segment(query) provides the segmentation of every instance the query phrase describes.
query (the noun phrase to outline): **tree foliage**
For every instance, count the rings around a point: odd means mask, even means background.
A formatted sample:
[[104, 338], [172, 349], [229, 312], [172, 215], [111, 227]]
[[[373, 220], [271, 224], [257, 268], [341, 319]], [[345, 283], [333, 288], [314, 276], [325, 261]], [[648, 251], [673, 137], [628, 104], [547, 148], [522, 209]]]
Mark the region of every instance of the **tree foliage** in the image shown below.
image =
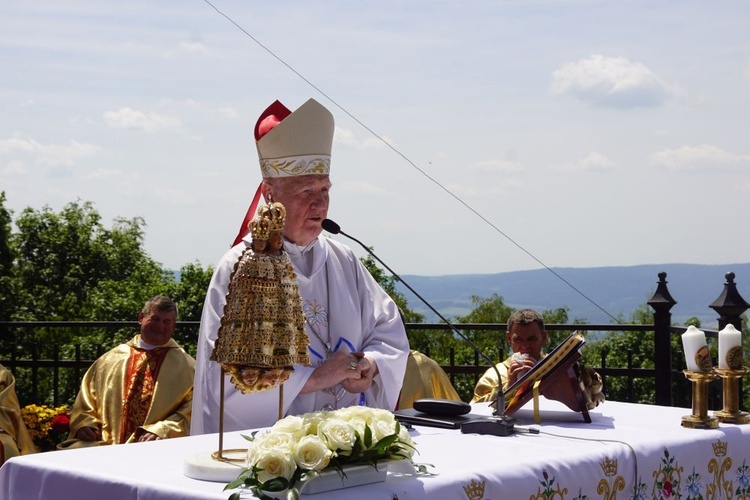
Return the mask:
[[[0, 199], [0, 319], [10, 321], [135, 321], [146, 300], [159, 293], [172, 297], [180, 310], [180, 320], [198, 320], [212, 270], [202, 268], [199, 263], [187, 264], [176, 274], [151, 258], [145, 250], [144, 243], [146, 223], [141, 217], [115, 219], [110, 228], [106, 226], [92, 203], [79, 201], [68, 203], [58, 213], [47, 206], [37, 210], [30, 207], [23, 210], [15, 220], [15, 233], [12, 224], [12, 214], [5, 206], [4, 192]], [[39, 359], [74, 359], [78, 345], [82, 347], [81, 357], [92, 359], [99, 353], [131, 337], [137, 329], [78, 328], [72, 327], [35, 328], [31, 336], [17, 329], [15, 335], [5, 334], [0, 340], [1, 356], [5, 357], [14, 349], [18, 357], [31, 358], [33, 352]], [[60, 383], [63, 400], [72, 401], [80, 378], [66, 371], [60, 374]], [[196, 334], [194, 330], [177, 331], [175, 337], [190, 352], [195, 353]], [[52, 377], [42, 372], [39, 390], [52, 396]], [[17, 370], [16, 377], [19, 381], [19, 398], [24, 396], [24, 370]]]
[[375, 280], [394, 301], [399, 308], [405, 323], [420, 323], [424, 321], [424, 316], [416, 311], [411, 310], [408, 306], [406, 297], [395, 288], [399, 280], [394, 276], [386, 273], [383, 269], [379, 267], [374, 258], [370, 255], [359, 259]]
[[0, 193], [0, 321], [6, 321], [10, 320], [12, 309], [12, 302], [14, 294], [12, 277], [13, 267], [13, 255], [10, 242], [12, 219], [12, 212], [5, 207], [6, 196], [4, 191]]
[[[179, 307], [179, 321], [198, 321], [213, 270], [195, 262], [186, 264], [177, 272], [165, 268], [150, 257], [144, 248], [146, 221], [140, 217], [115, 219], [110, 227], [106, 226], [92, 203], [79, 201], [67, 204], [58, 213], [46, 206], [39, 210], [27, 207], [13, 220], [13, 212], [5, 207], [6, 194], [0, 191], [0, 321], [134, 321], [146, 300], [153, 295], [162, 294], [172, 297]], [[0, 336], [0, 358], [10, 359], [13, 352], [19, 359], [29, 359], [33, 350], [38, 359], [74, 359], [77, 344], [83, 346], [82, 359], [93, 359], [102, 351], [133, 336], [135, 329], [49, 328], [35, 327], [31, 336], [21, 328], [7, 328]], [[600, 339], [588, 341], [583, 350], [584, 362], [594, 368], [601, 367], [604, 358], [608, 367], [653, 368], [654, 341], [652, 332], [611, 331]], [[500, 361], [507, 355], [506, 324], [514, 309], [505, 304], [502, 296], [495, 294], [489, 297], [472, 296], [472, 309], [467, 315], [451, 319], [456, 324], [492, 324], [489, 330], [461, 330], [490, 360]], [[447, 329], [439, 330], [412, 330], [409, 334], [411, 348], [427, 354], [442, 365], [488, 365], [459, 336]], [[398, 280], [380, 268], [372, 256], [361, 259], [366, 268], [398, 305], [406, 323], [423, 323], [425, 317], [409, 308], [406, 298], [396, 288]], [[44, 401], [30, 401], [28, 397], [30, 369], [24, 368], [15, 371], [19, 396], [23, 402], [52, 403], [53, 381], [51, 370], [40, 367], [39, 391], [44, 395]], [[62, 370], [59, 382], [61, 402], [73, 402], [82, 373], [72, 374]], [[629, 390], [627, 378], [607, 377], [605, 391], [609, 400], [627, 400]], [[679, 335], [671, 338], [675, 396], [680, 396], [679, 370], [685, 365]], [[633, 380], [634, 401], [653, 403], [654, 381], [648, 377]], [[618, 317], [618, 323], [653, 324], [653, 311], [644, 303], [627, 317]], [[478, 375], [455, 375], [454, 384], [465, 401], [471, 398]], [[176, 330], [175, 339], [192, 354], [196, 353], [197, 327]], [[569, 311], [566, 307], [540, 311], [548, 325], [569, 323]], [[571, 332], [548, 329], [548, 348], [557, 345]], [[745, 359], [750, 351], [750, 330], [745, 314], [742, 325]], [[750, 408], [750, 377], [745, 376], [743, 386], [744, 410]], [[691, 318], [685, 323], [700, 327], [699, 319]]]

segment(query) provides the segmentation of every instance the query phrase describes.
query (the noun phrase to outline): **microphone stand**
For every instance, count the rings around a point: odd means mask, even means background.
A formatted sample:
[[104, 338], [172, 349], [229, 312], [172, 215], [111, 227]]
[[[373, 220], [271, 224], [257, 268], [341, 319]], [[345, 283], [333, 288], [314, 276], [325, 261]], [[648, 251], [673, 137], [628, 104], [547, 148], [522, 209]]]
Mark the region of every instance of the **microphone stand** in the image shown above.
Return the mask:
[[501, 436], [506, 436], [515, 432], [514, 426], [515, 419], [504, 414], [504, 398], [502, 392], [502, 379], [494, 361], [477, 347], [472, 341], [461, 332], [384, 262], [359, 240], [341, 230], [340, 225], [329, 219], [325, 219], [322, 223], [322, 228], [332, 234], [341, 234], [357, 243], [383, 266], [399, 281], [407, 288], [423, 303], [446, 324], [450, 327], [451, 331], [457, 335], [495, 370], [498, 380], [498, 391], [495, 403], [496, 407], [492, 417], [465, 422], [461, 426], [461, 432]]

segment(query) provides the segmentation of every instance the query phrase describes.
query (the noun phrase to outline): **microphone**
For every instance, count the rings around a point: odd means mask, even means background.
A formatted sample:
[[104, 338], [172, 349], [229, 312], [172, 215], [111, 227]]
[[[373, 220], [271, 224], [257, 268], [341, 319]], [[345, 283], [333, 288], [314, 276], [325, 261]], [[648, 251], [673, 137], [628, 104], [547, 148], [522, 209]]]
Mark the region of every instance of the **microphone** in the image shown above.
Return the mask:
[[513, 434], [515, 419], [504, 415], [504, 398], [502, 394], [502, 379], [494, 361], [477, 347], [472, 341], [461, 332], [395, 272], [364, 244], [357, 239], [341, 230], [340, 226], [329, 218], [322, 221], [322, 228], [332, 234], [340, 234], [350, 239], [358, 244], [382, 265], [450, 328], [453, 333], [457, 335], [476, 353], [484, 359], [496, 372], [499, 384], [495, 410], [492, 417], [465, 422], [461, 426], [461, 433], [472, 433], [505, 436]]

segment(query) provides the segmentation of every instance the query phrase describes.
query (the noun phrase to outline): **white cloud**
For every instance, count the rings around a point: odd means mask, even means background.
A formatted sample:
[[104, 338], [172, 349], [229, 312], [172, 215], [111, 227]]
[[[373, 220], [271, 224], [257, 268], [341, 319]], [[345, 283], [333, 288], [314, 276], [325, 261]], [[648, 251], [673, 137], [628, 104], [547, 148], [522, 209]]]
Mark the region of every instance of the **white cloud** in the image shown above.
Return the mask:
[[[194, 193], [180, 189], [172, 188], [165, 188], [162, 186], [153, 186], [141, 184], [138, 190], [134, 190], [124, 191], [123, 195], [140, 203], [145, 203], [150, 205], [178, 207], [195, 206], [198, 202]], [[132, 179], [133, 183], [138, 179]]]
[[522, 182], [512, 179], [503, 179], [501, 182], [483, 183], [478, 187], [471, 185], [451, 183], [446, 184], [446, 188], [454, 194], [460, 197], [467, 197], [480, 198], [493, 197], [511, 192], [524, 186]]
[[336, 187], [340, 187], [342, 191], [350, 193], [388, 197], [393, 197], [394, 192], [383, 188], [370, 182], [360, 181], [346, 181], [339, 184], [337, 182]]
[[43, 144], [31, 138], [23, 137], [19, 135], [8, 139], [0, 140], [0, 153], [28, 153], [34, 155], [36, 163], [49, 166], [72, 165], [79, 158], [93, 157], [104, 150], [100, 147], [92, 144], [75, 141], [71, 141], [69, 145], [49, 144]]
[[103, 169], [99, 168], [83, 177], [84, 180], [90, 180], [109, 179], [118, 178], [122, 176], [122, 171], [118, 170], [110, 169]]
[[221, 115], [227, 118], [233, 119], [238, 117], [240, 115], [239, 114], [236, 109], [228, 106], [226, 107], [222, 107], [217, 109], [217, 112]]
[[360, 147], [364, 149], [379, 149], [387, 147], [385, 143], [392, 145], [392, 140], [386, 136], [376, 137], [371, 136], [362, 141]]
[[552, 169], [565, 172], [603, 172], [612, 170], [616, 167], [616, 163], [601, 153], [594, 151], [580, 160], [574, 163], [553, 166]]
[[52, 166], [69, 165], [73, 165], [76, 159], [92, 157], [103, 151], [100, 147], [92, 144], [75, 141], [71, 141], [70, 145], [56, 145], [54, 144], [43, 147], [39, 152], [36, 160], [40, 164]]
[[651, 164], [657, 166], [666, 168], [670, 170], [693, 170], [723, 168], [731, 168], [735, 167], [746, 168], [750, 167], [750, 155], [742, 155], [729, 152], [715, 146], [705, 144], [696, 147], [688, 146], [684, 146], [678, 149], [665, 149], [652, 155], [651, 160]]
[[565, 64], [553, 72], [551, 90], [553, 94], [570, 95], [580, 100], [598, 106], [620, 108], [653, 107], [661, 105], [669, 97], [681, 95], [682, 91], [675, 85], [667, 83], [643, 64], [620, 57], [606, 57], [602, 55], [593, 55], [589, 58]]
[[475, 163], [472, 167], [473, 170], [479, 173], [518, 172], [524, 169], [520, 162], [509, 160], [490, 160], [488, 161], [483, 161]]
[[391, 145], [391, 140], [383, 135], [382, 141], [380, 138], [369, 136], [363, 140], [358, 139], [351, 130], [341, 128], [336, 125], [334, 136], [334, 142], [348, 147], [360, 149], [377, 149], [385, 147], [384, 141]]
[[577, 164], [580, 169], [586, 171], [604, 171], [614, 169], [615, 163], [604, 155], [597, 152], [592, 152]]
[[154, 113], [146, 113], [126, 107], [115, 111], [108, 111], [103, 114], [103, 118], [109, 127], [117, 129], [142, 130], [149, 132], [172, 129], [179, 129], [183, 126], [180, 120], [172, 116]]
[[0, 173], [7, 177], [15, 176], [19, 177], [25, 175], [27, 171], [24, 163], [18, 160], [11, 160], [5, 167], [0, 170]]
[[206, 46], [199, 42], [182, 42], [180, 45], [180, 50], [187, 53], [192, 54], [197, 54], [201, 55], [210, 56], [211, 54], [209, 50]]
[[356, 141], [353, 133], [349, 130], [341, 128], [336, 125], [334, 133], [334, 142], [340, 144], [350, 146], [356, 145]]
[[750, 61], [748, 61], [743, 72], [743, 75], [746, 81], [750, 82]]

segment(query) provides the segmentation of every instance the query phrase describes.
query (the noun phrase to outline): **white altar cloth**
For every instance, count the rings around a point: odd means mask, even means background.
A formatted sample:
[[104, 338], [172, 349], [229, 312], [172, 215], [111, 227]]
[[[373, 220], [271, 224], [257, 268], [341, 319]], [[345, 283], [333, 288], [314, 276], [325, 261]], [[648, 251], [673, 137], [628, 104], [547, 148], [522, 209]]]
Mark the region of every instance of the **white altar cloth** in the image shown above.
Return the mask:
[[[699, 493], [705, 498], [735, 498], [750, 494], [750, 425], [721, 424], [718, 429], [689, 429], [681, 427], [681, 416], [690, 414], [690, 409], [607, 402], [591, 412], [593, 423], [585, 424], [580, 416], [555, 402], [542, 399], [542, 425], [533, 425], [530, 404], [516, 414], [519, 429], [540, 429], [540, 435], [521, 432], [505, 437], [462, 434], [458, 431], [417, 426], [411, 431], [419, 453], [413, 458], [416, 463], [432, 464], [435, 475], [415, 475], [405, 463], [390, 464], [386, 482], [303, 497], [311, 499], [378, 498], [390, 500], [415, 498], [446, 499], [529, 499], [632, 498], [635, 490], [636, 498], [693, 498]], [[218, 436], [214, 434], [151, 442], [51, 452], [12, 458], [0, 468], [0, 499], [102, 500], [184, 500], [227, 499], [230, 492], [223, 491], [224, 484], [191, 479], [183, 474], [184, 457], [217, 450]], [[225, 433], [224, 448], [244, 447], [243, 432]], [[487, 407], [476, 405], [480, 413]]]

